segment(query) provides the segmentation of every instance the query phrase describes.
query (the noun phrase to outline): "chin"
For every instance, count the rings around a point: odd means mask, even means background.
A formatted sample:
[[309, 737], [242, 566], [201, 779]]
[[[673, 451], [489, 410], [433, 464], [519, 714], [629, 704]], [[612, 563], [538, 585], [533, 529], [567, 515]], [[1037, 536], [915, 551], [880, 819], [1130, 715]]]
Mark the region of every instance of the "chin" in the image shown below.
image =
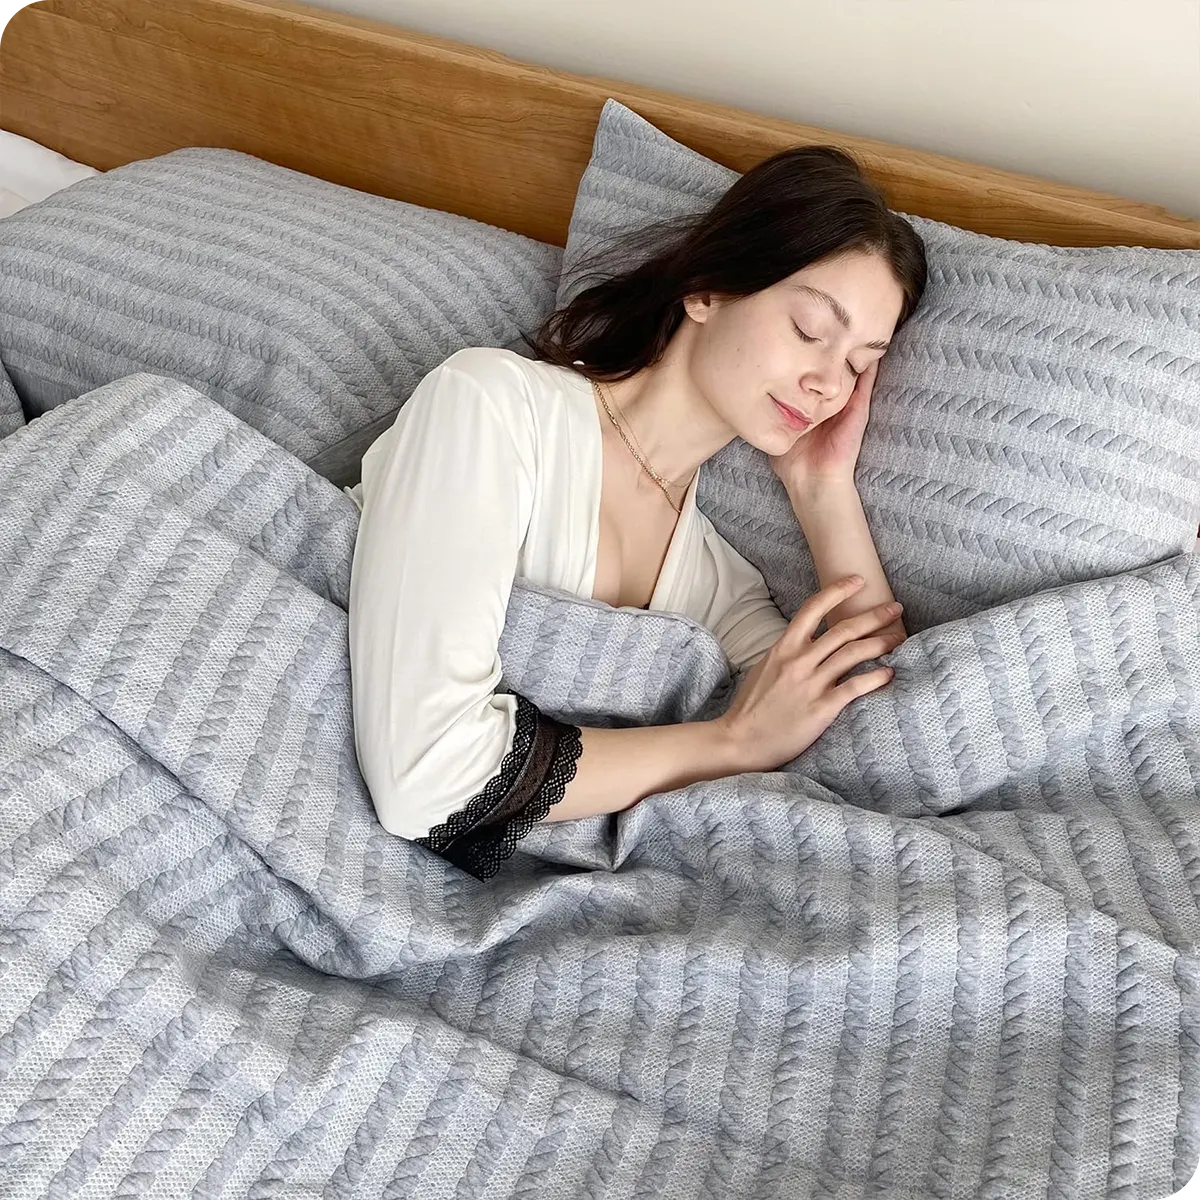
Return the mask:
[[743, 440], [754, 448], [771, 457], [779, 457], [791, 450], [798, 440], [798, 436], [782, 433], [776, 429], [771, 432], [754, 437], [747, 437], [743, 436]]
[[801, 431], [786, 429], [774, 429], [772, 440], [781, 448], [773, 453], [780, 454], [785, 453], [793, 448], [814, 426], [810, 426], [807, 430]]

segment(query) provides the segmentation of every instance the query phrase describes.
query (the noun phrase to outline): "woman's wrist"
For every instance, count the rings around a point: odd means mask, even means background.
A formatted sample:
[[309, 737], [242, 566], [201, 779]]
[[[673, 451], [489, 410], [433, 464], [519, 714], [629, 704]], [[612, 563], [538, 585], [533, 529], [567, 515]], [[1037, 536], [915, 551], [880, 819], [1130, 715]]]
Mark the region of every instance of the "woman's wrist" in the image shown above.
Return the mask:
[[789, 499], [798, 518], [803, 519], [803, 515], [810, 511], [826, 507], [836, 507], [844, 505], [849, 498], [858, 499], [857, 487], [852, 476], [814, 477], [808, 476], [787, 481], [785, 486]]
[[693, 722], [700, 752], [718, 765], [722, 776], [734, 775], [756, 769], [752, 761], [751, 749], [727, 712], [706, 721]]

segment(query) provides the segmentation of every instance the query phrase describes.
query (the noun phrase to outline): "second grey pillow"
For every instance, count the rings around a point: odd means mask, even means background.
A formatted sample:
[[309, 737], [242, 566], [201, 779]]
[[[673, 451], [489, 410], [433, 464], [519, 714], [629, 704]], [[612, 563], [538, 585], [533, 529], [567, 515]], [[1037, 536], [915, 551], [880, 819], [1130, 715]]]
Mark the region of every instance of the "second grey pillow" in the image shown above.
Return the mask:
[[129, 164], [62, 190], [0, 222], [0, 357], [30, 418], [87, 391], [130, 374], [146, 372], [186, 382], [307, 462], [351, 440], [346, 470], [357, 470], [353, 456], [364, 429], [387, 425], [424, 374], [465, 345], [506, 346], [539, 324], [552, 309], [562, 250], [456, 215], [355, 191], [227, 149], [192, 148]]
[[[929, 282], [922, 304], [883, 358], [855, 479], [879, 555], [912, 632], [1064, 583], [1113, 575], [1193, 550], [1200, 511], [1200, 252], [1114, 247], [1078, 249], [1009, 242], [910, 215], [928, 250]], [[580, 261], [628, 229], [710, 206], [738, 176], [674, 140], [612, 99], [605, 106], [573, 212], [558, 299], [563, 304], [585, 281], [577, 276]], [[784, 491], [763, 454], [737, 439], [704, 465], [697, 501], [722, 535], [760, 570], [786, 616], [819, 587], [815, 567]]]

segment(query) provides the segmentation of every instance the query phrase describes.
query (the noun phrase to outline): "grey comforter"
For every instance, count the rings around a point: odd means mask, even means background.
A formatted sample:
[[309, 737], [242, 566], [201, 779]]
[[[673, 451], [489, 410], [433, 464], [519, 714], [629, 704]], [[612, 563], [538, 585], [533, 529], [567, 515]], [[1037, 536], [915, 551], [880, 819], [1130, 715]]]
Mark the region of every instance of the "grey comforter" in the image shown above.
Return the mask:
[[[895, 655], [895, 684], [854, 704], [785, 772], [737, 776], [652, 798], [621, 817], [537, 828], [497, 878], [482, 884], [379, 827], [355, 764], [344, 613], [357, 512], [337, 489], [184, 385], [143, 374], [89, 393], [0, 442], [0, 1190], [5, 1197], [1070, 1197], [1162, 1197], [1186, 1183], [1197, 1165], [1200, 883], [1200, 554], [1018, 600], [912, 637]], [[662, 721], [712, 714], [730, 695], [726, 661], [711, 635], [681, 617], [633, 613], [518, 586], [502, 645], [506, 683], [557, 717], [587, 721]]]

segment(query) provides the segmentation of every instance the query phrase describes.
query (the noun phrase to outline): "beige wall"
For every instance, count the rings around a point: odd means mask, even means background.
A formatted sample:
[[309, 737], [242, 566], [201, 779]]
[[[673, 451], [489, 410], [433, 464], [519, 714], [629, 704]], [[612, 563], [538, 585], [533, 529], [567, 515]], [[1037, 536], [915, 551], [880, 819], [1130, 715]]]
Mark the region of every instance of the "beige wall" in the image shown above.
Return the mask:
[[317, 0], [328, 6], [503, 51], [516, 57], [582, 73], [608, 75], [848, 132], [858, 133], [1164, 205], [1182, 215], [1200, 218], [1200, 0]]

